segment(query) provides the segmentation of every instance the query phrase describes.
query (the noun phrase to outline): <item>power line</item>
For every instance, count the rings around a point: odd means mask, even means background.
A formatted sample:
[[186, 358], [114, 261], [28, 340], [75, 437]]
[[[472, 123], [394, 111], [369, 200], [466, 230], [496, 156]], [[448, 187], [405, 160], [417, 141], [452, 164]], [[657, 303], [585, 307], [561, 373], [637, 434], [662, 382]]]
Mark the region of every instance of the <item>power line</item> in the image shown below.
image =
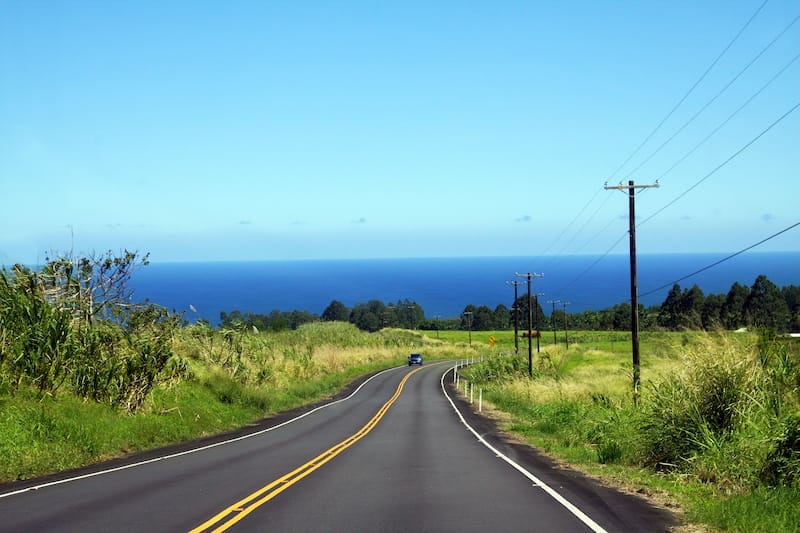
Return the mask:
[[[578, 213], [564, 228], [561, 232], [545, 249], [540, 255], [546, 255], [549, 250], [560, 240], [569, 229], [580, 217], [594, 200], [600, 193], [604, 189], [600, 188], [595, 193], [585, 205], [581, 209]], [[579, 229], [577, 233], [578, 233], [582, 230]]]
[[731, 161], [747, 149], [775, 126], [796, 110], [800, 105], [800, 101], [792, 107], [757, 135], [724, 161], [671, 201], [662, 207], [638, 224], [637, 227], [641, 226], [674, 204], [679, 200], [721, 169]]
[[[800, 106], [800, 102], [798, 102], [761, 132], [701, 179], [670, 202], [637, 224], [637, 228], [650, 220], [668, 208], [690, 192], [722, 168], [752, 145], [770, 130], [793, 112]], [[590, 271], [601, 261], [606, 258], [617, 245], [625, 238], [626, 234], [622, 234], [609, 248], [607, 251], [590, 264], [587, 268], [561, 289], [563, 291], [570, 287], [584, 276]], [[738, 253], [731, 256], [731, 258], [778, 235], [797, 225], [797, 224]], [[643, 297], [664, 288], [660, 287], [642, 295]]]
[[[611, 226], [615, 222], [619, 219], [615, 216], [600, 230], [578, 247], [572, 254], [577, 254], [587, 246], [593, 242]], [[602, 205], [605, 205], [606, 200]], [[608, 195], [607, 199], [611, 197]]]
[[[637, 224], [637, 228], [650, 220], [671, 206], [698, 186], [704, 181], [713, 175], [748, 148], [758, 140], [771, 129], [793, 112], [800, 106], [799, 102], [772, 123], [732, 155], [698, 181], [693, 185], [667, 204]], [[608, 256], [615, 247], [625, 238], [626, 234], [622, 234], [609, 248], [583, 271], [560, 289], [561, 293], [573, 285], [589, 272], [600, 262]], [[593, 237], [589, 242], [605, 231], [610, 224]], [[661, 289], [662, 287], [644, 295], [646, 295]], [[798, 58], [796, 56], [789, 64]], [[612, 223], [616, 219], [612, 219]]]
[[797, 54], [780, 70], [767, 82], [738, 108], [733, 112], [704, 138], [698, 143], [686, 154], [682, 157], [664, 172], [660, 174], [660, 179], [668, 174], [695, 152], [701, 146], [705, 143], [750, 103], [753, 100], [758, 96], [789, 68], [796, 61], [800, 58], [800, 54]]
[[[645, 139], [611, 175], [610, 180], [638, 153], [685, 101], [739, 38], [763, 9], [770, 0], [764, 0], [734, 36], [683, 96]], [[576, 223], [600, 192], [599, 189], [592, 197], [546, 249], [545, 253], [554, 247], [567, 232], [572, 225]], [[557, 255], [563, 255], [564, 251], [571, 245], [588, 224], [592, 222], [598, 213], [608, 200], [608, 195], [600, 207], [590, 216], [561, 249]], [[583, 248], [595, 240], [598, 234], [580, 247]], [[652, 157], [656, 153], [652, 153], [648, 158]], [[787, 31], [787, 27], [781, 34]], [[609, 253], [608, 251], [603, 257]]]
[[[607, 194], [606, 197], [603, 201], [592, 214], [583, 224], [576, 232], [562, 247], [558, 255], [562, 255], [564, 252], [575, 240], [583, 231], [589, 223], [591, 223], [607, 202], [609, 198]], [[588, 242], [583, 245], [585, 247]]]
[[668, 138], [636, 167], [629, 173], [633, 175], [637, 171], [668, 144], [687, 127], [729, 88], [770, 48], [800, 19], [800, 15], [798, 15], [782, 30], [754, 57], [725, 85], [707, 102]]
[[626, 232], [621, 235], [606, 251], [594, 261], [583, 271], [569, 282], [556, 291], [558, 293], [562, 293], [564, 292], [589, 272], [599, 263], [609, 255], [613, 249], [617, 247], [628, 234]]
[[613, 179], [620, 170], [632, 159], [684, 102], [702, 81], [742, 34], [764, 7], [769, 0], [764, 0], [764, 2], [760, 5], [743, 26], [698, 79], [684, 95], [658, 124], [633, 152], [628, 157], [611, 175], [609, 179]]
[[758, 242], [743, 249], [709, 265], [669, 283], [668, 283], [644, 293], [640, 296], [646, 296], [657, 292], [663, 289], [671, 286], [693, 276], [717, 266], [722, 263], [729, 260], [766, 242], [800, 225], [800, 221]]
[[[683, 96], [670, 111], [636, 149], [611, 175], [612, 179], [647, 143], [693, 92], [745, 31], [770, 0], [764, 0], [734, 36]], [[546, 253], [555, 246], [584, 213], [601, 191], [597, 191], [570, 222], [548, 246], [542, 254]], [[595, 217], [602, 207], [601, 205], [583, 224], [567, 242], [562, 246], [560, 252], [556, 255], [563, 255], [564, 251], [574, 242], [577, 237]], [[733, 79], [722, 91], [687, 123], [667, 141], [671, 140], [719, 96], [737, 78]], [[737, 77], [741, 75], [772, 43], [759, 53]], [[775, 38], [773, 42], [789, 29], [790, 24]], [[649, 156], [645, 162], [651, 158], [655, 153], [666, 145], [665, 142], [658, 150]], [[592, 242], [593, 238], [582, 246], [584, 247]], [[641, 167], [645, 163], [641, 163], [637, 169]], [[602, 204], [608, 200], [608, 195]]]

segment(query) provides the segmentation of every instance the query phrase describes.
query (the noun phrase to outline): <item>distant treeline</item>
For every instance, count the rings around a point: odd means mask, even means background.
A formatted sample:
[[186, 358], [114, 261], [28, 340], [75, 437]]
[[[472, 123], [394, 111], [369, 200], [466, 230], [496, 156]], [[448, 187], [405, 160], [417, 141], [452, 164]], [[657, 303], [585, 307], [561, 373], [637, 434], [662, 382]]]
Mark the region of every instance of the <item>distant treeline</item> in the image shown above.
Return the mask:
[[[689, 289], [681, 289], [679, 284], [674, 284], [661, 306], [640, 307], [640, 329], [645, 330], [710, 330], [719, 328], [733, 330], [744, 327], [767, 328], [781, 332], [800, 331], [800, 286], [791, 285], [780, 288], [762, 275], [749, 287], [734, 282], [727, 294], [706, 294], [696, 285]], [[307, 322], [321, 321], [339, 321], [352, 323], [362, 330], [372, 332], [387, 327], [428, 330], [466, 330], [481, 331], [509, 329], [514, 327], [516, 311], [519, 329], [528, 329], [528, 297], [520, 296], [511, 308], [501, 304], [493, 309], [485, 305], [467, 305], [458, 318], [426, 317], [423, 307], [410, 299], [387, 304], [378, 300], [361, 303], [349, 308], [338, 300], [332, 301], [321, 315], [302, 311], [284, 311], [274, 310], [268, 314], [244, 313], [237, 311], [220, 313], [220, 328], [235, 328], [244, 327], [276, 331], [296, 328]], [[537, 300], [530, 314], [534, 329], [613, 330], [624, 331], [630, 329], [631, 307], [629, 303], [622, 303], [606, 309], [569, 313], [562, 308], [554, 307], [548, 315]]]

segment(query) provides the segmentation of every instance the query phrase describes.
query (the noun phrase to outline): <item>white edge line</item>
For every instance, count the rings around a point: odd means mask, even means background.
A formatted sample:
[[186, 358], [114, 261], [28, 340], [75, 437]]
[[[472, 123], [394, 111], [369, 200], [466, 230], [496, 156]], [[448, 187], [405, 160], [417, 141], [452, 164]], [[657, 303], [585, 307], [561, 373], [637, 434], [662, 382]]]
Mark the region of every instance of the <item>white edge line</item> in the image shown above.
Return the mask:
[[380, 371], [366, 380], [350, 394], [346, 397], [320, 406], [289, 420], [268, 428], [234, 438], [200, 447], [121, 466], [113, 468], [33, 486], [6, 493], [0, 494], [0, 499], [28, 492], [98, 476], [104, 475], [149, 464], [160, 461], [170, 459], [203, 451], [260, 435], [277, 429], [306, 417], [320, 410], [351, 399], [368, 383], [373, 379], [385, 373], [403, 367], [394, 367]]
[[445, 371], [440, 380], [442, 391], [461, 421], [472, 434], [486, 447], [524, 476], [534, 483], [534, 485], [541, 488], [593, 531], [597, 533], [608, 533], [603, 528], [582, 511], [570, 502], [555, 490], [549, 486], [523, 467], [503, 454], [488, 442], [469, 425], [451, 398], [447, 393], [444, 383], [444, 377], [450, 371], [456, 372], [455, 366]]

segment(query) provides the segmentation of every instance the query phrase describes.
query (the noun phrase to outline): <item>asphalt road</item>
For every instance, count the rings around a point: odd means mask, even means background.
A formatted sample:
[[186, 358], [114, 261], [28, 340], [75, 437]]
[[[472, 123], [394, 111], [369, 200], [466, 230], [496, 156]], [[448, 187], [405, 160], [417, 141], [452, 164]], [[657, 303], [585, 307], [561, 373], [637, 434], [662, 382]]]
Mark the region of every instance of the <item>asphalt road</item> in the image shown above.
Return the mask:
[[277, 417], [235, 434], [137, 455], [79, 471], [19, 483], [0, 485], [0, 532], [57, 531], [92, 532], [157, 531], [288, 531], [375, 532], [394, 531], [469, 532], [473, 531], [610, 532], [667, 531], [674, 518], [642, 500], [596, 484], [574, 472], [558, 468], [530, 448], [499, 438], [492, 422], [475, 415], [470, 407], [453, 393], [451, 365], [429, 363], [420, 368], [394, 368], [371, 377], [349, 395], [333, 403]]

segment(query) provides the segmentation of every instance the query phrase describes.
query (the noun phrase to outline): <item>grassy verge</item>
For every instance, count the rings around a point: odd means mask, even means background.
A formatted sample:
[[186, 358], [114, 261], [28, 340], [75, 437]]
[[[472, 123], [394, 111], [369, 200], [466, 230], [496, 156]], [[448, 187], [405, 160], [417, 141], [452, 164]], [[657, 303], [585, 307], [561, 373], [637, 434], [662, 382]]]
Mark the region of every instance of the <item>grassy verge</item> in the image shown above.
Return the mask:
[[331, 396], [358, 377], [380, 369], [404, 364], [409, 352], [423, 348], [428, 359], [455, 357], [456, 347], [401, 330], [367, 335], [349, 324], [310, 324], [297, 330], [280, 333], [218, 332], [202, 326], [182, 327], [173, 341], [175, 356], [186, 369], [182, 376], [154, 389], [141, 409], [133, 415], [104, 404], [81, 399], [66, 389], [55, 395], [43, 396], [33, 389], [21, 387], [12, 394], [0, 393], [0, 483], [82, 466], [131, 452], [188, 440], [240, 427], [263, 417]]
[[796, 346], [750, 335], [740, 336], [695, 334], [648, 334], [642, 341], [642, 389], [638, 404], [632, 400], [632, 374], [629, 350], [613, 350], [621, 341], [603, 339], [603, 334], [585, 333], [583, 341], [571, 340], [570, 347], [547, 345], [534, 355], [535, 379], [527, 378], [527, 342], [520, 346], [520, 355], [513, 355], [513, 339], [491, 349], [483, 346], [484, 360], [465, 371], [467, 378], [483, 389], [483, 399], [505, 414], [503, 428], [548, 453], [587, 472], [684, 510], [686, 519], [704, 529], [731, 531], [797, 531], [800, 523], [800, 416], [800, 366]]

